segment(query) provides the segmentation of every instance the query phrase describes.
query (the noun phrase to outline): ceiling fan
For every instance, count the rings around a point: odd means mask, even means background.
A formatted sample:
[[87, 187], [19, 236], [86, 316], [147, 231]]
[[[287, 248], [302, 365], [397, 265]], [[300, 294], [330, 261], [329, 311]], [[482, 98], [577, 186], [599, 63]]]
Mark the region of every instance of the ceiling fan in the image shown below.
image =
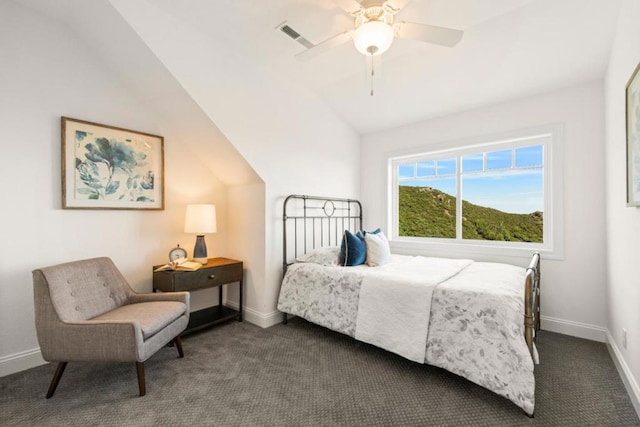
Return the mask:
[[462, 39], [463, 31], [438, 26], [401, 21], [394, 23], [394, 16], [411, 0], [364, 0], [360, 3], [355, 0], [333, 0], [337, 5], [354, 18], [354, 28], [334, 36], [316, 45], [309, 43], [307, 49], [295, 55], [296, 59], [304, 61], [316, 56], [332, 48], [345, 43], [352, 39], [357, 50], [367, 56], [377, 56], [385, 52], [391, 45], [395, 37], [409, 39], [451, 47], [455, 46]]

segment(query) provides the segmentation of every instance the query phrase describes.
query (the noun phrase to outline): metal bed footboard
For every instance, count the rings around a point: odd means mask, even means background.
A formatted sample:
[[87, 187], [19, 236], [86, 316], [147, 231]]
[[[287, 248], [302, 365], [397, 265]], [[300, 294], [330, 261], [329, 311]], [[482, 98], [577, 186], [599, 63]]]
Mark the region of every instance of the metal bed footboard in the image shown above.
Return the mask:
[[525, 284], [525, 293], [524, 297], [525, 303], [524, 323], [525, 331], [525, 340], [533, 359], [534, 357], [534, 344], [536, 332], [540, 330], [540, 276], [541, 272], [540, 263], [540, 255], [537, 251], [533, 255], [529, 265], [526, 271]]

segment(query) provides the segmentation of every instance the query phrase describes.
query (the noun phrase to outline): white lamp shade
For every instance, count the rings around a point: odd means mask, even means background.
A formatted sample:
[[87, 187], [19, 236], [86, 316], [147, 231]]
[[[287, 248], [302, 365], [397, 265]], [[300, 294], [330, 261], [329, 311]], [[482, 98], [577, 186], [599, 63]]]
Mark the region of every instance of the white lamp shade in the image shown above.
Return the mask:
[[210, 233], [214, 233], [217, 231], [216, 218], [216, 212], [215, 205], [209, 204], [192, 204], [187, 206], [185, 219], [184, 232], [187, 233], [192, 233], [200, 235]]
[[353, 37], [355, 46], [362, 54], [376, 56], [385, 52], [392, 44], [394, 37], [394, 29], [389, 25], [380, 21], [369, 21], [362, 24], [355, 32]]

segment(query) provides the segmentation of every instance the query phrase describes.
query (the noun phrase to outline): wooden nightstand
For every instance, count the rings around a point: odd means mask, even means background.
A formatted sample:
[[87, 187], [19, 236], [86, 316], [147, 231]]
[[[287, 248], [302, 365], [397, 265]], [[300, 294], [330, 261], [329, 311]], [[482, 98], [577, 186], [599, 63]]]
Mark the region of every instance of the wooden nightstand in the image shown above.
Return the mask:
[[[159, 290], [164, 292], [185, 291], [192, 291], [200, 289], [215, 287], [219, 287], [219, 305], [196, 311], [190, 313], [189, 323], [183, 335], [234, 318], [241, 322], [243, 314], [243, 262], [226, 258], [211, 258], [206, 265], [195, 271], [162, 271], [153, 273], [153, 291]], [[239, 310], [237, 311], [223, 305], [222, 303], [223, 285], [239, 282]]]

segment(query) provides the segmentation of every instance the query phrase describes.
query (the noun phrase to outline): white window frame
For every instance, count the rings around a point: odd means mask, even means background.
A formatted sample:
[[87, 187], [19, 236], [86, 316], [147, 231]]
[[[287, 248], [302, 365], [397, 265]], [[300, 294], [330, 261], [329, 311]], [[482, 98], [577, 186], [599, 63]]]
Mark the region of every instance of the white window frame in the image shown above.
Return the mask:
[[[386, 220], [389, 240], [393, 252], [403, 254], [417, 254], [451, 256], [468, 256], [489, 255], [515, 257], [530, 257], [533, 251], [540, 252], [546, 259], [564, 259], [564, 228], [562, 156], [562, 125], [549, 125], [545, 126], [461, 141], [455, 141], [423, 146], [399, 152], [388, 153], [386, 157], [387, 181], [387, 204]], [[462, 239], [462, 197], [456, 197], [456, 239], [399, 236], [398, 227], [398, 164], [417, 161], [423, 158], [457, 158], [458, 174], [460, 170], [460, 156], [468, 154], [527, 146], [543, 144], [543, 171], [544, 211], [543, 234], [544, 242], [538, 243]], [[457, 178], [457, 194], [461, 195], [461, 179]]]

